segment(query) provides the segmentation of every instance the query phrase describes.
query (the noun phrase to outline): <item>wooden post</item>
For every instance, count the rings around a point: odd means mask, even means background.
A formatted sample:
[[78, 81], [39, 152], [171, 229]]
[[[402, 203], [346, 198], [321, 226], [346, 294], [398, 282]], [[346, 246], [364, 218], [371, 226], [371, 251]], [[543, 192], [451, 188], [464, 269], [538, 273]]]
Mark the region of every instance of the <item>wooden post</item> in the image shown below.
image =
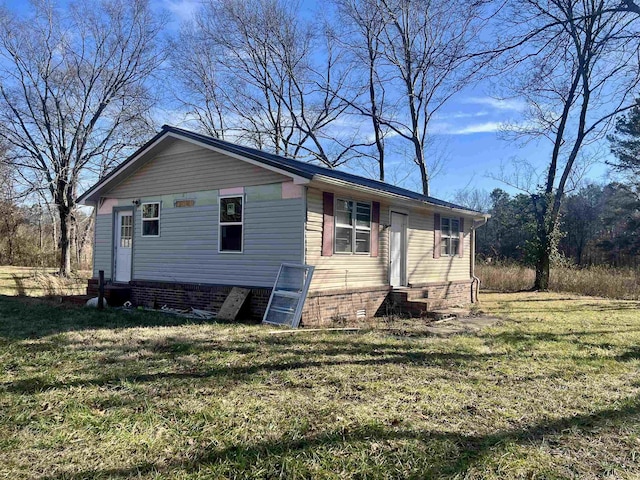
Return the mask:
[[98, 295], [98, 302], [97, 306], [98, 310], [103, 310], [104, 306], [104, 270], [99, 270], [99, 274]]

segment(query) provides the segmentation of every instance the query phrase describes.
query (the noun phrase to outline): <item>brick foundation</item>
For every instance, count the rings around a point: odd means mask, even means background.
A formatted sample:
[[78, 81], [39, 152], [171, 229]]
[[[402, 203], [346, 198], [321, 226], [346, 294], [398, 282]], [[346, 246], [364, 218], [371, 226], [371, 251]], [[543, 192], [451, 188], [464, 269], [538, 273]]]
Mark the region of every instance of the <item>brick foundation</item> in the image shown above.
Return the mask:
[[[342, 325], [369, 318], [395, 315], [406, 316], [423, 316], [432, 310], [455, 305], [468, 305], [471, 301], [471, 280], [463, 281], [422, 284], [400, 289], [393, 289], [386, 287], [310, 292], [303, 309], [301, 325], [310, 327]], [[228, 285], [212, 285], [133, 280], [129, 284], [132, 304], [159, 309], [164, 305], [173, 308], [186, 308], [190, 307], [217, 312], [233, 287]], [[252, 290], [247, 304], [240, 313], [238, 319], [260, 321], [266, 309], [271, 292], [271, 288], [245, 287]], [[88, 293], [97, 292], [97, 280], [90, 279]]]
[[[171, 308], [186, 308], [190, 307], [217, 312], [233, 287], [228, 285], [212, 285], [177, 283], [142, 281], [137, 280], [130, 282], [132, 291], [132, 304], [158, 308], [166, 305]], [[251, 290], [247, 305], [241, 311], [237, 318], [258, 321], [262, 319], [268, 303], [271, 290], [270, 288], [245, 287]]]
[[305, 303], [302, 314], [301, 324], [305, 326], [322, 326], [346, 324], [352, 322], [360, 317], [365, 318], [380, 315], [380, 311], [390, 291], [390, 286], [374, 289], [353, 289], [328, 292], [310, 292]]
[[[135, 306], [142, 306], [152, 308], [159, 308], [165, 305], [171, 308], [185, 309], [190, 307], [215, 312], [219, 310], [233, 286], [166, 282], [154, 281], [134, 280], [129, 283], [131, 303]], [[271, 288], [245, 287], [251, 290], [247, 303], [240, 312], [238, 319], [247, 320], [261, 321], [267, 306], [271, 292]], [[97, 279], [90, 279], [88, 290], [90, 294], [97, 291]]]
[[396, 315], [403, 316], [425, 316], [430, 311], [450, 306], [467, 305], [471, 302], [471, 280], [444, 282], [422, 284], [400, 289], [391, 289], [390, 287], [354, 289], [310, 293], [304, 307], [301, 322], [303, 326], [324, 326], [348, 324], [361, 319]]

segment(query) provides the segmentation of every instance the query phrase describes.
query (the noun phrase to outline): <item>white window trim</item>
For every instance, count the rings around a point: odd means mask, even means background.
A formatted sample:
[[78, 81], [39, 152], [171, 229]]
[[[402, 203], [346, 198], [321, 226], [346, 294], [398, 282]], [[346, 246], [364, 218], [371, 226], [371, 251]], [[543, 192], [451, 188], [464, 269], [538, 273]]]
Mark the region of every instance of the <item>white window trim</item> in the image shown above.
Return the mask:
[[[350, 255], [371, 256], [371, 228], [373, 213], [373, 207], [372, 202], [362, 201], [336, 196], [334, 200], [334, 225], [333, 240], [334, 254], [339, 255]], [[338, 227], [343, 228], [352, 228], [352, 235], [351, 252], [342, 252], [336, 250], [336, 230]], [[337, 212], [337, 206], [339, 201], [352, 202], [354, 209], [352, 213], [352, 225], [338, 224], [336, 212]], [[369, 205], [370, 213], [369, 227], [357, 227], [357, 203]], [[356, 232], [359, 231], [369, 231], [369, 251], [365, 252], [356, 252]]]
[[[160, 237], [160, 224], [161, 206], [161, 202], [145, 202], [141, 204], [141, 237], [152, 238], [156, 237]], [[154, 221], [156, 220], [158, 221], [158, 234], [154, 235], [144, 235], [144, 221]], [[158, 216], [151, 218], [144, 218], [144, 205], [150, 205], [158, 204]]]
[[[246, 202], [245, 194], [227, 194], [218, 196], [218, 253], [225, 254], [244, 254], [244, 221]], [[242, 204], [241, 222], [221, 222], [220, 219], [221, 213], [220, 208], [221, 204], [221, 200], [226, 198], [241, 198]], [[221, 234], [222, 226], [228, 226], [231, 225], [242, 225], [241, 244], [241, 251], [225, 250], [221, 249], [222, 238]]]
[[[442, 246], [443, 242], [452, 239], [458, 239], [458, 243], [462, 241], [462, 238], [460, 230], [460, 221], [459, 217], [445, 217], [441, 216], [440, 225], [440, 256], [449, 257], [454, 257], [459, 256], [459, 248], [453, 253], [445, 254], [447, 253], [442, 253]], [[451, 222], [455, 220], [458, 222], [458, 231], [457, 236], [447, 234], [445, 235], [443, 227], [444, 220], [449, 220], [449, 229], [451, 232]], [[449, 250], [451, 250], [451, 242], [449, 242]]]

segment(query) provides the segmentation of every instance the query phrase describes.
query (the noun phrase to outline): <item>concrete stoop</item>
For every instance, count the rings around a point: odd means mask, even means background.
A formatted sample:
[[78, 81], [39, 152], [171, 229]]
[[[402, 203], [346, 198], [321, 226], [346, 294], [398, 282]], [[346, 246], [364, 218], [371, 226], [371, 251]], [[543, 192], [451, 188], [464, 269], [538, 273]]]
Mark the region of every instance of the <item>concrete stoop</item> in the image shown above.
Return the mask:
[[404, 288], [402, 289], [396, 289], [390, 292], [388, 300], [399, 315], [408, 315], [412, 317], [427, 317], [436, 320], [441, 320], [447, 318], [457, 318], [468, 317], [470, 314], [470, 309], [457, 306], [451, 306], [453, 300], [444, 298], [428, 298], [429, 291], [425, 288]]

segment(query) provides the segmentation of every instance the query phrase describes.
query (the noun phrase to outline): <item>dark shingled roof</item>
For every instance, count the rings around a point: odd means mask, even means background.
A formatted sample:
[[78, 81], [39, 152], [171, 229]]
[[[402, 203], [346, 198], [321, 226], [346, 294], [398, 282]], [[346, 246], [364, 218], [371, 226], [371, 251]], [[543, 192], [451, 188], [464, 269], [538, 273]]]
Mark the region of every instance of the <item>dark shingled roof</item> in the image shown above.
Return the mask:
[[383, 182], [338, 170], [331, 169], [265, 152], [249, 147], [243, 146], [168, 125], [164, 125], [161, 132], [172, 132], [212, 146], [229, 152], [234, 153], [308, 179], [316, 175], [321, 175], [354, 184], [397, 195], [439, 206], [476, 212], [469, 208], [428, 196]]
[[463, 210], [480, 214], [482, 214], [471, 209], [389, 184], [338, 170], [331, 169], [261, 151], [257, 149], [235, 144], [208, 136], [168, 125], [163, 125], [161, 131], [130, 157], [79, 197], [79, 201], [88, 196], [101, 184], [118, 173], [128, 164], [128, 160], [134, 158], [167, 133], [172, 133], [255, 161], [287, 172], [309, 180], [318, 175], [338, 180], [419, 201], [438, 206]]

